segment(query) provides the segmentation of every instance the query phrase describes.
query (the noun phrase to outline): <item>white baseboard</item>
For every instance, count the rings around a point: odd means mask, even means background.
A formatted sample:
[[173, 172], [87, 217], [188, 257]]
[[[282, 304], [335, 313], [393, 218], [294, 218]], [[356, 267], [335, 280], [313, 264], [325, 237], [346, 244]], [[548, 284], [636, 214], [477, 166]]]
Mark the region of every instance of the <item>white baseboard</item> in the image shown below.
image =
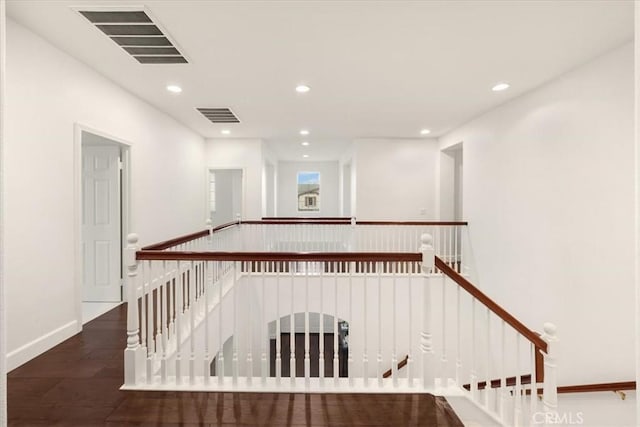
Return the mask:
[[6, 359], [7, 367], [7, 371], [11, 371], [46, 351], [81, 331], [77, 320], [74, 320], [8, 353]]

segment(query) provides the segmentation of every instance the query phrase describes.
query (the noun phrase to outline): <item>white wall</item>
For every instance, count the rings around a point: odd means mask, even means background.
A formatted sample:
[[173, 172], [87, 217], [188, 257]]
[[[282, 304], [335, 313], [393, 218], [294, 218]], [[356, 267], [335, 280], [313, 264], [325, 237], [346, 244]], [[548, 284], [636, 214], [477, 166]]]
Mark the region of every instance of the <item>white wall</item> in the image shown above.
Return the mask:
[[[278, 163], [278, 190], [277, 211], [279, 216], [290, 217], [303, 216], [316, 217], [334, 217], [339, 215], [339, 170], [337, 161], [305, 162], [286, 162], [282, 161]], [[297, 190], [297, 176], [298, 172], [320, 172], [320, 198], [319, 211], [307, 212], [299, 212], [297, 209], [298, 205]]]
[[576, 384], [630, 380], [634, 378], [634, 249], [634, 179], [633, 46], [628, 44], [484, 115], [442, 137], [440, 146], [447, 147], [462, 141], [464, 145], [464, 213], [469, 222], [471, 239], [482, 286], [488, 294], [532, 329], [540, 331], [545, 320], [556, 323], [560, 340], [559, 347], [559, 384]]
[[262, 182], [263, 170], [262, 140], [258, 139], [208, 139], [206, 142], [205, 163], [208, 168], [220, 168], [243, 169], [244, 181], [243, 208], [243, 219], [261, 219], [263, 206], [263, 199], [262, 194], [263, 186]]
[[[7, 425], [7, 400], [6, 361], [6, 333], [7, 329], [6, 314], [5, 281], [4, 236], [4, 189], [0, 186], [0, 425]], [[0, 0], [0, 183], [4, 182], [5, 120], [5, 87], [6, 61], [6, 4], [5, 0]]]
[[439, 154], [437, 140], [430, 139], [360, 139], [354, 141], [354, 163], [352, 167], [355, 171], [355, 187], [356, 209], [352, 214], [356, 214], [359, 220], [429, 220], [437, 217], [435, 198], [436, 168]]
[[4, 186], [6, 231], [5, 238], [9, 367], [13, 368], [80, 330], [79, 295], [74, 285], [74, 275], [78, 271], [74, 255], [80, 246], [80, 236], [74, 235], [79, 209], [75, 204], [74, 169], [81, 166], [74, 150], [74, 125], [78, 123], [131, 143], [132, 207], [131, 230], [139, 233], [141, 244], [154, 242], [203, 228], [205, 205], [203, 139], [174, 120], [135, 97], [18, 24], [8, 21], [7, 93], [6, 166]]

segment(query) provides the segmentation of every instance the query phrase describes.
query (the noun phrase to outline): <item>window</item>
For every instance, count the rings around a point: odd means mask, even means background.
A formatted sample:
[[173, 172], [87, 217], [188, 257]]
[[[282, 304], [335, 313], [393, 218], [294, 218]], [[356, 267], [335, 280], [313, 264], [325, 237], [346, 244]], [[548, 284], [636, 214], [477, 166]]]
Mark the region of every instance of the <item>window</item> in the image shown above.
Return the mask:
[[320, 172], [298, 172], [297, 179], [298, 203], [298, 211], [319, 211], [320, 187]]

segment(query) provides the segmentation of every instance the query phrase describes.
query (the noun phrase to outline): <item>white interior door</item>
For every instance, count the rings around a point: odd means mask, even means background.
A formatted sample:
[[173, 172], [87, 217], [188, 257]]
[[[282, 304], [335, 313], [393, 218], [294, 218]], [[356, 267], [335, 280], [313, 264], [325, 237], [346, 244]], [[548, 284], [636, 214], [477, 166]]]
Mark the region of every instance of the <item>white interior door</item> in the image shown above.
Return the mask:
[[213, 227], [226, 223], [235, 221], [238, 215], [242, 216], [243, 184], [243, 171], [240, 169], [210, 169], [209, 194]]
[[116, 302], [121, 301], [121, 226], [120, 169], [119, 164], [120, 150], [119, 146], [101, 145], [103, 146], [82, 145], [82, 163], [83, 177], [82, 181], [83, 215], [82, 243], [83, 253], [83, 301]]

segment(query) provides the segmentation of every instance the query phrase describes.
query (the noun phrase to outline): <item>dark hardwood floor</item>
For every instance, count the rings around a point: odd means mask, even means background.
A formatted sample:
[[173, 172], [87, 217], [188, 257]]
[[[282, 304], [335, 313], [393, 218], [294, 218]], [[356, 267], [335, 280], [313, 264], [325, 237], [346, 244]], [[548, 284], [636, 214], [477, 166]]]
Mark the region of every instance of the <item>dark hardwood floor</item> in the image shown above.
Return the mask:
[[126, 305], [122, 305], [84, 326], [84, 331], [8, 374], [8, 398], [9, 426], [222, 426], [462, 426], [460, 422], [444, 399], [425, 394], [296, 394], [228, 393], [142, 392], [120, 391], [123, 380], [123, 350], [126, 344]]

